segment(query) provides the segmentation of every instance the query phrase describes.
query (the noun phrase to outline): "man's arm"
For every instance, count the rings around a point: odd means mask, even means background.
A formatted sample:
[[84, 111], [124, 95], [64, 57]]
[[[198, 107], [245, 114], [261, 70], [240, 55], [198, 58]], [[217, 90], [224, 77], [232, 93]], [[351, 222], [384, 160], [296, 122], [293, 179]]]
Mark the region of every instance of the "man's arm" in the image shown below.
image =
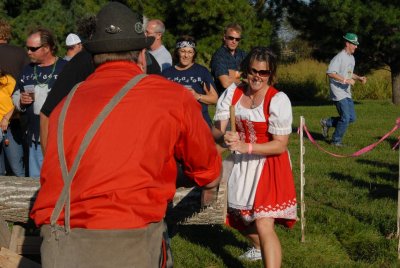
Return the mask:
[[367, 78], [364, 76], [360, 76], [353, 73], [352, 78], [359, 81], [363, 84], [365, 84], [367, 82]]
[[344, 84], [353, 85], [355, 84], [355, 80], [353, 79], [347, 79], [344, 77], [336, 73], [328, 73], [327, 76], [339, 82], [340, 83]]
[[229, 69], [228, 71], [228, 75], [222, 75], [218, 76], [218, 78], [222, 86], [225, 88], [229, 87], [232, 83], [235, 83], [237, 85], [241, 83], [240, 78], [240, 74], [238, 71]]
[[183, 113], [181, 134], [180, 139], [175, 147], [175, 155], [177, 159], [181, 160], [185, 176], [200, 186], [208, 188], [212, 188], [217, 186], [219, 182], [219, 177], [222, 164], [221, 158], [217, 151], [211, 132], [208, 126], [202, 116], [201, 109], [201, 105], [192, 97], [190, 92], [186, 90], [181, 94], [184, 94], [182, 101], [183, 101]]

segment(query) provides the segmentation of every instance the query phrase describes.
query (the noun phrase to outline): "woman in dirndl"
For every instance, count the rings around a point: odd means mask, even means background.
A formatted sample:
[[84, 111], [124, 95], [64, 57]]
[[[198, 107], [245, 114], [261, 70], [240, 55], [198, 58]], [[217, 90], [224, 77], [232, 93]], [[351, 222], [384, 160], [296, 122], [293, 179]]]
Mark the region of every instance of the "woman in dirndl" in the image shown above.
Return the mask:
[[[276, 57], [269, 48], [261, 47], [252, 49], [242, 63], [241, 71], [246, 84], [237, 87], [233, 84], [223, 92], [218, 101], [214, 120], [217, 128], [223, 136], [226, 146], [232, 153], [233, 167], [228, 179], [228, 215], [226, 221], [228, 225], [237, 229], [249, 238], [253, 245], [251, 249], [240, 257], [250, 260], [262, 259], [265, 267], [280, 267], [282, 259], [280, 240], [275, 232], [275, 224], [278, 223], [290, 228], [296, 221], [297, 206], [295, 188], [287, 146], [289, 141], [289, 136], [292, 131], [292, 112], [290, 100], [285, 93], [277, 91], [273, 86], [276, 79]], [[235, 109], [235, 119], [237, 132], [227, 130], [231, 104]]]

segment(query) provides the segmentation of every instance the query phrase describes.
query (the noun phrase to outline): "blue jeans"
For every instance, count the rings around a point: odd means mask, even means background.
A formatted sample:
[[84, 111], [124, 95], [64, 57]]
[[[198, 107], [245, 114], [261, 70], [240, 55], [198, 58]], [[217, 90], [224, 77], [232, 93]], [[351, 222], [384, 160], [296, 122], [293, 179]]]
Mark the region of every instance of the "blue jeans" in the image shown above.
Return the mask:
[[344, 135], [350, 123], [355, 122], [356, 118], [353, 99], [349, 98], [346, 98], [339, 101], [335, 102], [336, 107], [340, 117], [332, 117], [327, 119], [326, 125], [329, 127], [334, 127], [335, 129], [332, 138], [332, 143], [341, 143]]
[[[24, 155], [22, 141], [22, 131], [20, 125], [19, 120], [12, 120], [6, 134], [2, 138], [0, 145], [0, 174], [3, 175], [6, 173], [6, 167], [5, 163], [7, 162], [11, 170], [15, 176], [24, 177], [25, 175]], [[9, 144], [5, 146], [4, 140], [9, 139]]]
[[36, 178], [40, 178], [40, 173], [43, 161], [43, 156], [40, 144], [39, 143], [35, 144], [35, 142], [31, 142], [31, 143], [29, 147], [29, 177]]

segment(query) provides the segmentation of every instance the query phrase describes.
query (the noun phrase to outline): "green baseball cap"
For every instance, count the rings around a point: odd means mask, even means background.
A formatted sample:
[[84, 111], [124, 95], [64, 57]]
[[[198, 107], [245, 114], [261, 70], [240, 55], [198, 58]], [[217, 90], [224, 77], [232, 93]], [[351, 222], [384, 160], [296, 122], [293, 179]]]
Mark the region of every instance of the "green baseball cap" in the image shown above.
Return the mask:
[[353, 33], [346, 33], [346, 35], [342, 37], [344, 38], [344, 39], [353, 44], [358, 46], [359, 44], [357, 35]]

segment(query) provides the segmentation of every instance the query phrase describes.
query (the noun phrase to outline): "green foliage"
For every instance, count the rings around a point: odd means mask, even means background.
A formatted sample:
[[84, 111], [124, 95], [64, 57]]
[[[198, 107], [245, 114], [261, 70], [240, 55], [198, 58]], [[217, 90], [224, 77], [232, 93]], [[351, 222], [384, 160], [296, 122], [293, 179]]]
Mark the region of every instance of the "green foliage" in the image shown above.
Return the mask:
[[[169, 0], [165, 1], [150, 0], [146, 1], [126, 0], [120, 1], [150, 19], [155, 18], [163, 20], [166, 26], [166, 33], [164, 37], [164, 42], [167, 48], [172, 52], [177, 38], [181, 35], [186, 34], [194, 36], [198, 43], [198, 62], [208, 66], [212, 55], [221, 44], [224, 27], [231, 22], [237, 22], [243, 26], [244, 30], [241, 45], [242, 49], [249, 50], [252, 46], [259, 45], [267, 46], [271, 44], [272, 24], [265, 15], [267, 11], [258, 6], [254, 8], [252, 1], [240, 0], [227, 1], [229, 0], [214, 1], [210, 0], [188, 1]], [[76, 24], [79, 19], [89, 14], [96, 14], [101, 7], [108, 1], [104, 0], [74, 0], [70, 1], [62, 0], [51, 0], [43, 1], [31, 0], [27, 1], [13, 0], [5, 0], [4, 10], [12, 19], [12, 24], [14, 28], [14, 39], [12, 43], [23, 46], [29, 29], [39, 25], [47, 27], [54, 31], [60, 44], [64, 44], [65, 37], [70, 32], [76, 31]], [[60, 53], [64, 52], [63, 45]]]
[[[27, 11], [23, 11], [20, 16], [19, 16], [12, 21], [13, 27], [14, 37], [13, 41], [19, 44], [24, 44], [29, 31], [39, 26], [45, 27], [52, 30], [54, 34], [58, 37], [58, 41], [61, 40], [60, 36], [64, 36], [64, 33], [70, 28], [72, 23], [70, 14], [68, 13], [64, 14], [63, 19], [64, 20], [60, 20], [61, 15], [65, 12], [60, 2], [56, 1], [46, 1], [40, 8]], [[58, 17], [57, 14], [61, 14]], [[66, 19], [67, 23], [64, 23]]]
[[293, 1], [281, 1], [288, 7], [289, 20], [294, 28], [300, 32], [302, 38], [311, 42], [315, 50], [314, 56], [321, 60], [327, 61], [333, 57], [337, 50], [343, 47], [343, 34], [347, 32], [355, 32], [359, 36], [360, 42], [359, 48], [355, 55], [357, 62], [358, 68], [362, 73], [374, 69], [378, 69], [382, 67], [389, 66], [393, 76], [393, 99], [396, 104], [400, 104], [400, 84], [394, 83], [400, 74], [400, 31], [399, 27], [400, 9], [398, 1], [394, 0], [381, 1], [341, 0], [332, 1], [326, 0], [317, 1], [313, 0], [307, 2], [301, 0]]
[[[309, 59], [286, 65], [280, 65], [278, 68], [278, 83], [276, 87], [288, 94], [288, 95], [293, 102], [313, 102], [326, 103], [329, 99], [329, 82], [326, 75], [327, 65], [326, 63], [316, 61], [316, 60]], [[372, 99], [377, 99], [386, 100], [391, 98], [391, 87], [390, 72], [384, 69], [373, 71], [367, 76], [368, 82], [364, 85], [357, 82], [352, 89], [353, 98], [357, 100]]]

